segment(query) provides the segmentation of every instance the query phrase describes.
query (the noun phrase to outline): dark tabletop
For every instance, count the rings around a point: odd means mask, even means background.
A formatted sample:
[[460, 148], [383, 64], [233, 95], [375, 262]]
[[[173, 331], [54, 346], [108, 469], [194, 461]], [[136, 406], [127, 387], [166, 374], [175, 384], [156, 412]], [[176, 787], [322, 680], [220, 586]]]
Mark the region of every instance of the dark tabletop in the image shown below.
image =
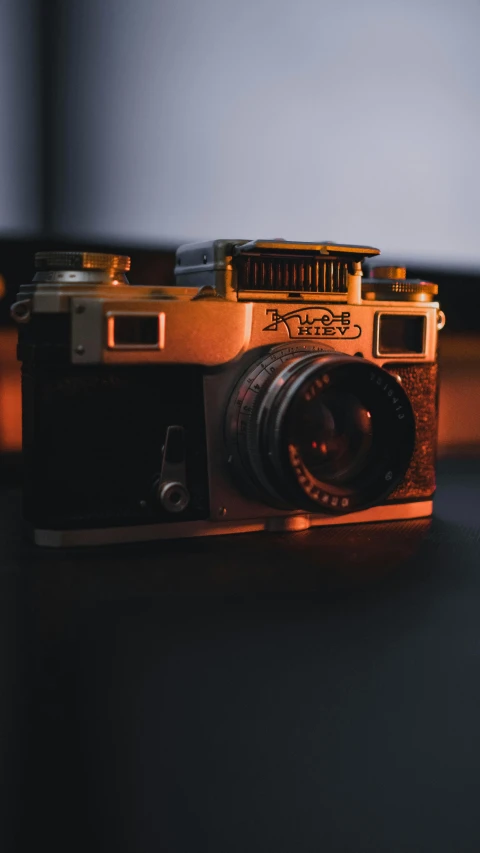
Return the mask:
[[441, 461], [434, 523], [379, 524], [285, 535], [259, 534], [79, 551], [39, 551], [21, 537], [19, 491], [5, 488], [0, 495], [1, 530], [0, 757], [2, 769], [3, 850], [114, 851], [118, 853], [331, 853], [403, 853], [413, 851], [463, 853], [480, 851], [480, 460]]

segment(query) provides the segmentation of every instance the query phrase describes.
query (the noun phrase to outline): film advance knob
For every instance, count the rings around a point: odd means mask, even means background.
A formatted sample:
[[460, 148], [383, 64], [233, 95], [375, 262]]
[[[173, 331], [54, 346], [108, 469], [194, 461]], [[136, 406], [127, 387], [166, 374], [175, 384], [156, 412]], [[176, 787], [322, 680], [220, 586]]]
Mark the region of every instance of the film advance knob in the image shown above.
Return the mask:
[[407, 275], [406, 274], [406, 267], [384, 266], [373, 267], [373, 277], [376, 279], [389, 279], [393, 280], [406, 279]]
[[110, 274], [127, 272], [130, 268], [130, 258], [126, 256], [96, 252], [66, 251], [46, 251], [35, 253], [35, 266], [37, 270], [47, 271], [68, 270], [76, 271], [89, 270], [106, 271]]
[[438, 286], [431, 282], [427, 282], [416, 279], [407, 278], [407, 272], [405, 267], [385, 266], [380, 266], [372, 269], [370, 278], [364, 278], [362, 282], [362, 299], [369, 301], [400, 301], [429, 302], [433, 301], [438, 292]]

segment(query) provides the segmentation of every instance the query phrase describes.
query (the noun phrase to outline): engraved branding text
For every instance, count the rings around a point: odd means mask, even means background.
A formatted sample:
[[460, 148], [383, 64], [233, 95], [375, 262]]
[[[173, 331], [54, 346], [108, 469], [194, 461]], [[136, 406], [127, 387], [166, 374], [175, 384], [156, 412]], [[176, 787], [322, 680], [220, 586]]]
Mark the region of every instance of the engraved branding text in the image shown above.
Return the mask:
[[361, 336], [361, 327], [355, 324], [351, 325], [350, 311], [343, 311], [336, 314], [327, 307], [303, 309], [298, 307], [284, 314], [280, 314], [277, 309], [266, 309], [266, 314], [271, 316], [272, 322], [265, 327], [262, 331], [277, 331], [282, 323], [286, 327], [290, 338], [304, 337], [321, 337], [355, 339]]

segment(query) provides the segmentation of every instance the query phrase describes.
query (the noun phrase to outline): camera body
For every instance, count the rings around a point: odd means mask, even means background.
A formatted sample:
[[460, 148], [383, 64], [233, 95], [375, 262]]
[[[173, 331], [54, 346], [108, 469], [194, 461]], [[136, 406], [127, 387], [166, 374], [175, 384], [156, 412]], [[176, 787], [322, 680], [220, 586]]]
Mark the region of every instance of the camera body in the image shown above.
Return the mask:
[[83, 545], [269, 530], [299, 530], [314, 526], [416, 518], [431, 515], [434, 489], [437, 421], [437, 336], [444, 319], [435, 300], [436, 285], [406, 278], [404, 269], [377, 268], [375, 278], [362, 277], [362, 261], [380, 254], [374, 247], [280, 241], [217, 240], [178, 248], [174, 287], [131, 286], [125, 276], [130, 264], [126, 257], [76, 252], [38, 253], [33, 283], [22, 286], [11, 312], [19, 327], [18, 357], [22, 362], [24, 484], [24, 515], [37, 544], [51, 546]]

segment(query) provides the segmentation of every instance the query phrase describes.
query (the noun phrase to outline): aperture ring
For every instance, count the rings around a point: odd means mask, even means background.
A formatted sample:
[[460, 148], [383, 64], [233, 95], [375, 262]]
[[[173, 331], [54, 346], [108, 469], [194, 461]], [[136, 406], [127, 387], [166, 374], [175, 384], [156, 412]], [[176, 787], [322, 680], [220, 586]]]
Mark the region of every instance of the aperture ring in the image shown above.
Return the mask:
[[[260, 456], [268, 461], [267, 475], [281, 495], [289, 494], [295, 506], [312, 511], [338, 514], [360, 510], [382, 502], [404, 476], [413, 453], [415, 438], [415, 419], [408, 396], [391, 374], [374, 364], [345, 355], [336, 354], [321, 358], [311, 358], [303, 371], [299, 369], [282, 385], [283, 372], [276, 380], [278, 388], [275, 401], [266, 399], [264, 403], [265, 416], [259, 423]], [[296, 439], [305, 414], [317, 394], [321, 397], [327, 388], [329, 394], [353, 392], [369, 412], [373, 430], [373, 445], [367, 463], [346, 482], [339, 482], [336, 477], [318, 480], [305, 463]], [[273, 395], [273, 383], [267, 394]]]

